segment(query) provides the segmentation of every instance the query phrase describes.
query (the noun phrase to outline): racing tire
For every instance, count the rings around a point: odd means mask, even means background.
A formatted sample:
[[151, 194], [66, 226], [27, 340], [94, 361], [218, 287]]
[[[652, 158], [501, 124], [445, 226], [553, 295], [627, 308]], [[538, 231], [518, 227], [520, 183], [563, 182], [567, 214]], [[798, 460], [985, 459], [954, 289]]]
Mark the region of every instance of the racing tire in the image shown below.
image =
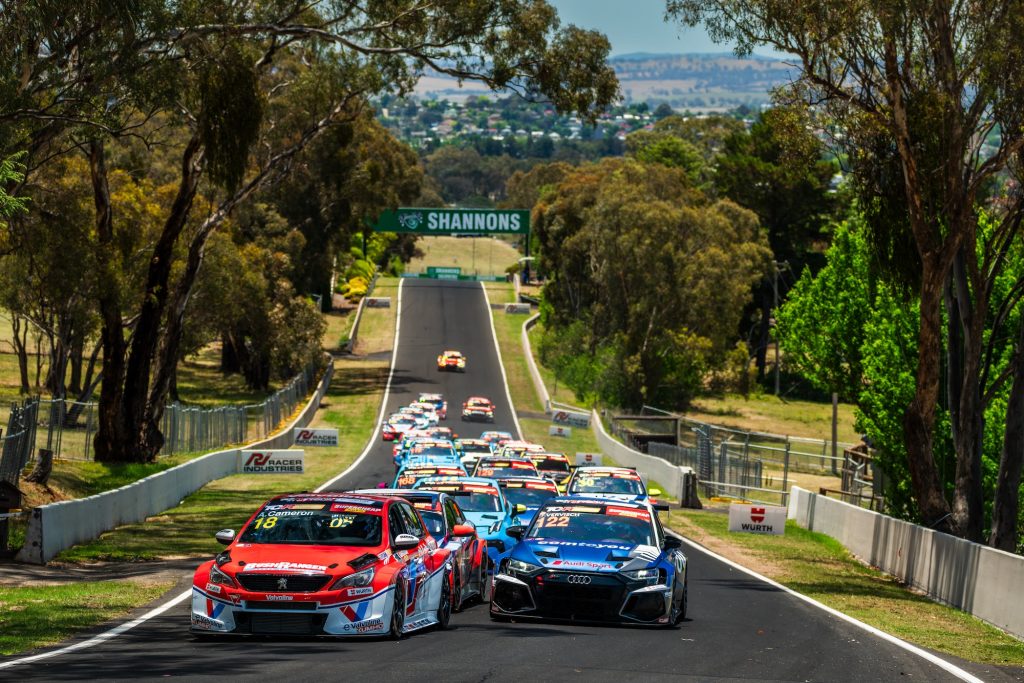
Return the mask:
[[446, 630], [449, 626], [453, 609], [451, 573], [445, 573], [443, 580], [440, 599], [437, 611], [437, 630]]
[[685, 619], [687, 608], [687, 590], [688, 582], [684, 581], [682, 596], [678, 605], [674, 604], [672, 606], [673, 614], [668, 625], [669, 628], [673, 628], [679, 625]]
[[459, 568], [456, 566], [453, 570], [454, 577], [453, 582], [454, 588], [452, 604], [452, 612], [461, 612], [465, 606], [465, 602], [463, 598], [463, 585]]
[[685, 620], [688, 606], [688, 581], [684, 580], [683, 594], [679, 616], [677, 623], [679, 623]]
[[389, 633], [388, 635], [391, 640], [398, 641], [402, 639], [404, 635], [405, 607], [405, 598], [404, 589], [400, 581], [396, 581], [395, 586], [393, 602], [393, 609]]

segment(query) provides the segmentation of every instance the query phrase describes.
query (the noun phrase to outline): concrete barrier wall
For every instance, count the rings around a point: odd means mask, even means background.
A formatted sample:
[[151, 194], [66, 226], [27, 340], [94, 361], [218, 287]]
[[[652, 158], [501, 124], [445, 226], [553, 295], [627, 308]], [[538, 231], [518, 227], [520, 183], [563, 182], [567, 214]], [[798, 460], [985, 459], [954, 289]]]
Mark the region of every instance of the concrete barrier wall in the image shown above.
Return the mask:
[[937, 601], [956, 607], [1019, 637], [1024, 637], [1024, 593], [1018, 588], [1024, 586], [1024, 557], [990, 548], [807, 491], [793, 486], [790, 497], [788, 516], [801, 526], [835, 538], [860, 559], [923, 591]]
[[655, 480], [665, 488], [665, 493], [683, 500], [685, 496], [683, 489], [683, 475], [692, 472], [691, 468], [677, 466], [667, 461], [635, 450], [623, 444], [607, 433], [596, 409], [592, 414], [591, 424], [593, 432], [602, 452], [606, 453], [620, 465], [628, 467], [634, 467], [649, 480]]
[[[208, 454], [117, 489], [85, 498], [55, 503], [35, 508], [29, 516], [25, 543], [16, 560], [43, 565], [66, 548], [97, 538], [101, 534], [121, 525], [142, 522], [148, 517], [176, 506], [187, 496], [212, 481], [237, 473], [240, 469], [239, 447]], [[264, 440], [243, 447], [256, 450], [288, 448], [293, 444], [294, 428], [309, 425], [330, 383], [334, 364], [329, 362], [315, 393], [297, 417], [282, 431]]]
[[544, 407], [545, 413], [551, 413], [551, 399], [541, 376], [533, 354], [528, 332], [536, 324], [539, 319], [539, 314], [535, 314], [526, 320], [523, 324], [521, 331], [521, 342], [531, 378], [536, 392]]

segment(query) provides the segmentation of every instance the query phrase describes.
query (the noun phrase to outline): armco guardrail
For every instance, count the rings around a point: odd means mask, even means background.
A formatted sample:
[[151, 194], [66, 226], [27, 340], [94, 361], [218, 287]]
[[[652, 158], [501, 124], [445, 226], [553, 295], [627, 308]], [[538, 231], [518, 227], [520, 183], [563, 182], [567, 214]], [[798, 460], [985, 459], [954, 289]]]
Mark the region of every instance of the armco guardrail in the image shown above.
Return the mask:
[[691, 468], [677, 466], [665, 460], [632, 449], [618, 441], [605, 430], [601, 417], [596, 410], [592, 412], [591, 427], [600, 448], [621, 466], [634, 467], [648, 478], [655, 480], [667, 488], [665, 492], [682, 500], [687, 497], [684, 492], [683, 481], [684, 475], [694, 472]]
[[539, 314], [535, 314], [527, 319], [523, 324], [521, 330], [521, 342], [531, 378], [536, 392], [544, 407], [545, 413], [551, 413], [551, 399], [541, 376], [532, 352], [532, 347], [529, 338], [529, 330], [536, 324], [539, 319]]
[[[239, 471], [239, 447], [211, 453], [117, 489], [85, 498], [59, 502], [32, 509], [28, 522], [25, 543], [16, 560], [43, 565], [66, 548], [93, 539], [119, 525], [142, 522], [147, 518], [179, 504], [182, 499], [208, 483]], [[294, 428], [306, 426], [313, 417], [330, 383], [334, 364], [329, 362], [316, 391], [296, 419], [276, 435], [244, 447], [248, 449], [272, 449], [289, 447], [292, 443]]]
[[935, 600], [961, 609], [1019, 637], [1024, 637], [1024, 592], [1014, 589], [1024, 585], [1024, 557], [987, 547], [807, 491], [795, 486], [791, 490], [788, 516], [801, 526], [833, 537], [860, 559], [923, 591]]

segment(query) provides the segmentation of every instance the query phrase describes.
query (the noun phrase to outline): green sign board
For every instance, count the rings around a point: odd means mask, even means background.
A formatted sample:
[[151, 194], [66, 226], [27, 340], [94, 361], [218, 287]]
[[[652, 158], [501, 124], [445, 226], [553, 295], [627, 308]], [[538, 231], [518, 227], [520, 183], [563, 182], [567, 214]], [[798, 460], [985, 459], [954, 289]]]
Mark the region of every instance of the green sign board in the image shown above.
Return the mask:
[[439, 279], [445, 279], [458, 280], [462, 270], [458, 267], [437, 267], [429, 266], [427, 269], [427, 273], [428, 277]]
[[387, 232], [412, 233], [424, 235], [437, 234], [529, 234], [530, 211], [524, 210], [422, 208], [400, 208], [395, 211], [384, 211], [372, 227], [374, 232]]

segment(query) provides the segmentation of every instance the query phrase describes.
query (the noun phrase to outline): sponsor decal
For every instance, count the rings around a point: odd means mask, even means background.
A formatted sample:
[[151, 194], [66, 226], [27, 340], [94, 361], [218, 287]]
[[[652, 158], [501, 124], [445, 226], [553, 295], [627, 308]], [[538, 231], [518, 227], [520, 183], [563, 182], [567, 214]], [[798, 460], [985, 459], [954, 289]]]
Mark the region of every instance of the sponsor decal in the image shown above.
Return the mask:
[[602, 543], [555, 540], [540, 539], [533, 545], [544, 546], [554, 546], [577, 547], [622, 550], [626, 551], [630, 550], [633, 546]]
[[549, 426], [549, 435], [554, 436], [566, 438], [571, 438], [572, 434], [572, 431], [571, 427], [555, 425]]
[[362, 621], [352, 625], [357, 633], [363, 633], [371, 631], [383, 630], [384, 624], [382, 619], [376, 618], [378, 619], [371, 619]]
[[246, 564], [242, 570], [243, 572], [260, 571], [276, 571], [299, 572], [326, 572], [327, 566], [323, 565], [282, 561], [283, 562], [255, 562]]
[[650, 516], [648, 512], [644, 510], [631, 508], [622, 508], [610, 506], [606, 508], [606, 514], [610, 516], [621, 516], [650, 521]]
[[586, 561], [564, 560], [555, 560], [551, 562], [551, 566], [556, 567], [585, 568], [602, 569], [608, 566], [604, 563]]
[[729, 531], [772, 535], [784, 535], [787, 508], [779, 506], [754, 505], [733, 503], [730, 507], [729, 514]]
[[405, 632], [416, 630], [432, 624], [434, 623], [431, 619], [427, 618], [424, 618], [411, 622], [405, 624], [403, 630]]
[[222, 593], [222, 587], [219, 585], [211, 583], [206, 583], [206, 591], [211, 593], [218, 594], [218, 595]]
[[320, 503], [312, 504], [296, 504], [277, 504], [264, 506], [263, 510], [313, 510], [318, 511], [323, 509], [324, 505]]
[[193, 612], [191, 616], [191, 622], [193, 627], [204, 630], [219, 630], [223, 627], [222, 623]]
[[267, 594], [265, 599], [268, 601], [291, 601], [294, 599], [293, 596], [289, 595]]
[[599, 453], [577, 452], [575, 455], [575, 461], [577, 465], [601, 465], [603, 461], [603, 455]]
[[584, 428], [589, 427], [590, 423], [590, 414], [586, 413], [563, 410], [556, 410], [552, 412], [552, 423], [560, 425], [572, 426]]
[[330, 428], [296, 428], [294, 431], [294, 441], [295, 445], [318, 447], [337, 447], [339, 443], [338, 430]]
[[263, 451], [244, 450], [240, 452], [241, 464], [241, 472], [248, 474], [296, 474], [304, 472], [304, 450], [285, 450]]
[[363, 505], [339, 504], [331, 504], [330, 512], [335, 513], [364, 514], [379, 514], [382, 509]]
[[355, 588], [347, 588], [347, 596], [354, 596], [369, 595], [373, 594], [374, 590], [372, 587], [359, 587]]
[[373, 601], [368, 600], [360, 602], [344, 605], [339, 608], [342, 614], [352, 625], [364, 620], [372, 602]]

